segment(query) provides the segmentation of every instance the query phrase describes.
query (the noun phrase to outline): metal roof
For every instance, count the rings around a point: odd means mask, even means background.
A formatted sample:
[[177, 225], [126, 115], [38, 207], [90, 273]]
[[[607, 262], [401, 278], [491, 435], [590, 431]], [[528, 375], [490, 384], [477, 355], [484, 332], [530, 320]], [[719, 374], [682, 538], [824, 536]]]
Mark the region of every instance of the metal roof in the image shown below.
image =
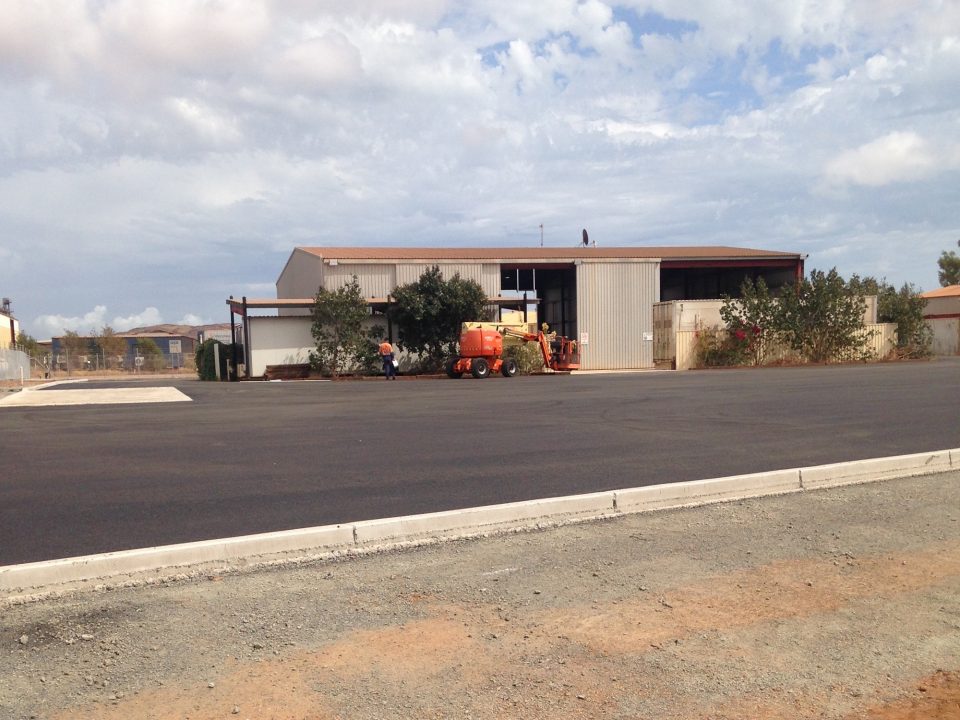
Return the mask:
[[401, 247], [298, 247], [297, 249], [325, 259], [346, 260], [409, 260], [413, 261], [460, 260], [502, 261], [531, 260], [556, 261], [594, 258], [599, 259], [727, 260], [760, 259], [798, 259], [806, 256], [796, 253], [724, 246], [646, 247], [582, 247], [423, 248]]
[[[230, 298], [226, 302], [233, 313], [244, 315], [244, 305], [247, 310], [284, 309], [302, 309], [313, 308], [315, 304], [315, 298], [276, 299], [264, 298]], [[502, 296], [492, 296], [486, 298], [486, 304], [507, 306], [517, 304], [536, 304], [541, 301], [535, 297], [524, 298], [523, 296], [516, 297]], [[392, 301], [385, 297], [369, 297], [364, 299], [368, 305], [385, 305]]]
[[921, 297], [929, 299], [929, 298], [960, 297], [960, 285], [951, 285], [945, 287], [939, 288], [935, 290], [927, 292], [921, 294]]

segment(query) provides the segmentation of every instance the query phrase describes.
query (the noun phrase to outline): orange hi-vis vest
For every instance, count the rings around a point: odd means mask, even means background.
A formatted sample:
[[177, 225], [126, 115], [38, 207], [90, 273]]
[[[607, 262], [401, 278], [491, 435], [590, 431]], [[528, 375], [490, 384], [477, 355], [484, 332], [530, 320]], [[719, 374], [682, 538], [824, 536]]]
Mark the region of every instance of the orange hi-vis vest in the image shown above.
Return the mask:
[[394, 352], [392, 346], [389, 342], [384, 342], [379, 345], [379, 352], [381, 356], [386, 356]]

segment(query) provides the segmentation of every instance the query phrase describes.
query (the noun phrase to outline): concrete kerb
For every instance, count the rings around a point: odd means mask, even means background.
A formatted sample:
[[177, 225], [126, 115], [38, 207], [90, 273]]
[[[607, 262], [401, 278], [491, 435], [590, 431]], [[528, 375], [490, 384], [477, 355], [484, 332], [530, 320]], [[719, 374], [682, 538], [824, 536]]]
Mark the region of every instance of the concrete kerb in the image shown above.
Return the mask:
[[358, 545], [381, 544], [427, 537], [461, 537], [471, 534], [494, 532], [519, 527], [530, 527], [542, 522], [594, 519], [617, 514], [612, 491], [588, 494], [519, 502], [410, 516], [364, 521], [353, 524], [355, 541]]
[[801, 469], [801, 483], [804, 489], [818, 489], [871, 481], [877, 481], [897, 477], [904, 477], [945, 472], [960, 466], [954, 459], [960, 462], [960, 450], [946, 450], [942, 451], [838, 463]]
[[152, 574], [151, 581], [188, 575], [200, 567], [204, 573], [302, 561], [334, 555], [385, 550], [412, 545], [612, 517], [627, 514], [723, 502], [754, 497], [943, 472], [960, 469], [960, 449], [940, 451], [694, 481], [528, 501], [229, 538], [0, 567], [0, 599], [14, 600], [56, 593], [59, 587], [86, 583], [146, 584], [131, 577]]
[[665, 484], [615, 491], [615, 501], [619, 512], [629, 513], [730, 501], [743, 498], [797, 492], [802, 489], [799, 469], [784, 470], [673, 484]]
[[334, 525], [312, 528], [170, 545], [0, 567], [0, 592], [28, 589], [36, 590], [69, 583], [79, 583], [141, 573], [170, 571], [174, 574], [187, 567], [207, 565], [244, 563], [253, 558], [275, 557], [290, 552], [301, 553], [307, 549], [345, 547], [354, 543], [352, 525]]

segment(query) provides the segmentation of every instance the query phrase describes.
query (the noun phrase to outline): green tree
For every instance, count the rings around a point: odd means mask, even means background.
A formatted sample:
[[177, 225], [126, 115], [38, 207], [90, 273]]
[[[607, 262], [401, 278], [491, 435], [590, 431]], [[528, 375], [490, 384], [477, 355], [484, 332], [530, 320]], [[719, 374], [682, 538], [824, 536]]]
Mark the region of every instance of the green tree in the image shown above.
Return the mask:
[[164, 362], [163, 354], [156, 342], [151, 338], [137, 338], [135, 347], [138, 356], [143, 357], [143, 369], [154, 371], [163, 370]]
[[764, 279], [760, 277], [755, 281], [746, 277], [740, 287], [740, 298], [735, 299], [728, 296], [722, 296], [723, 303], [720, 314], [726, 325], [732, 343], [742, 349], [742, 353], [755, 365], [763, 364], [766, 350], [778, 332], [777, 324], [778, 308], [777, 300], [771, 295]]
[[127, 348], [127, 343], [126, 338], [120, 336], [109, 326], [104, 326], [96, 339], [97, 345], [103, 354], [105, 366], [109, 368], [116, 364], [117, 358], [121, 358], [126, 354]]
[[66, 331], [61, 339], [61, 346], [67, 355], [68, 367], [80, 367], [81, 359], [91, 353], [92, 349], [89, 337], [81, 336], [75, 331]]
[[481, 286], [473, 280], [465, 280], [457, 274], [445, 281], [438, 266], [434, 266], [422, 274], [417, 281], [397, 288], [393, 293], [394, 303], [391, 309], [391, 316], [398, 326], [399, 345], [404, 349], [418, 356], [423, 367], [431, 371], [440, 369], [448, 357], [456, 352], [456, 347], [463, 321], [483, 320], [486, 296]]
[[217, 339], [209, 338], [196, 346], [194, 355], [195, 365], [199, 380], [204, 381], [213, 381], [217, 379], [216, 360], [216, 354], [214, 348], [217, 344], [221, 346], [220, 353], [223, 353], [224, 346]]
[[336, 378], [345, 370], [354, 369], [369, 371], [374, 367], [377, 357], [377, 340], [383, 328], [375, 327], [365, 331], [364, 324], [369, 316], [368, 305], [361, 293], [357, 277], [353, 276], [350, 282], [334, 291], [319, 287], [312, 311], [313, 322], [311, 331], [316, 343], [316, 350], [311, 355], [311, 364]]
[[875, 295], [877, 299], [877, 320], [882, 323], [895, 323], [897, 327], [897, 354], [902, 357], [917, 358], [927, 357], [931, 354], [932, 332], [922, 314], [927, 301], [920, 296], [919, 291], [907, 282], [898, 290], [885, 279], [879, 280], [869, 276], [862, 278], [854, 274], [848, 283], [850, 291], [862, 295]]
[[864, 297], [869, 296], [880, 296], [882, 288], [890, 286], [885, 279], [879, 281], [875, 278], [871, 276], [861, 277], [857, 274], [853, 274], [847, 284], [850, 292]]
[[811, 271], [810, 276], [784, 288], [780, 300], [777, 323], [791, 348], [800, 353], [810, 362], [828, 362], [856, 351], [862, 347], [863, 339], [865, 303], [862, 295], [851, 292], [844, 280], [834, 268], [826, 273], [816, 270]]
[[927, 302], [911, 284], [905, 283], [899, 291], [889, 284], [882, 288], [878, 298], [878, 321], [897, 323], [897, 352], [902, 357], [917, 358], [930, 357], [933, 335], [932, 331], [922, 314]]
[[[960, 255], [953, 251], [948, 252], [944, 251], [941, 255], [938, 261], [939, 270], [938, 277], [940, 284], [945, 287], [951, 285], [960, 284]], [[956, 243], [960, 246], [960, 240]]]
[[38, 358], [43, 354], [36, 339], [21, 330], [17, 335], [16, 340], [16, 344], [31, 357]]

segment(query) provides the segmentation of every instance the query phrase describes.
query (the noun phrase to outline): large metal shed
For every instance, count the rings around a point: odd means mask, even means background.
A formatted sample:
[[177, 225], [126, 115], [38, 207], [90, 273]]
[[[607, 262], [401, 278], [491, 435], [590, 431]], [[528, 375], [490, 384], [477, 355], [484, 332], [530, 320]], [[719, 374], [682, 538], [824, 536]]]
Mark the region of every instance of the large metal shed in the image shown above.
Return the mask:
[[[455, 274], [477, 281], [494, 304], [503, 304], [526, 293], [529, 300], [537, 303], [539, 320], [548, 323], [553, 330], [580, 341], [582, 370], [653, 368], [653, 304], [662, 300], [718, 298], [722, 294], [737, 295], [743, 279], [761, 277], [774, 289], [803, 276], [803, 254], [730, 247], [580, 247], [568, 248], [419, 248], [295, 247], [277, 281], [277, 309], [280, 316], [308, 315], [309, 301], [320, 286], [333, 291], [356, 276], [362, 293], [376, 312], [384, 310], [395, 287], [416, 281], [424, 271], [436, 265], [447, 279]], [[231, 300], [231, 314], [240, 309], [239, 301]]]

